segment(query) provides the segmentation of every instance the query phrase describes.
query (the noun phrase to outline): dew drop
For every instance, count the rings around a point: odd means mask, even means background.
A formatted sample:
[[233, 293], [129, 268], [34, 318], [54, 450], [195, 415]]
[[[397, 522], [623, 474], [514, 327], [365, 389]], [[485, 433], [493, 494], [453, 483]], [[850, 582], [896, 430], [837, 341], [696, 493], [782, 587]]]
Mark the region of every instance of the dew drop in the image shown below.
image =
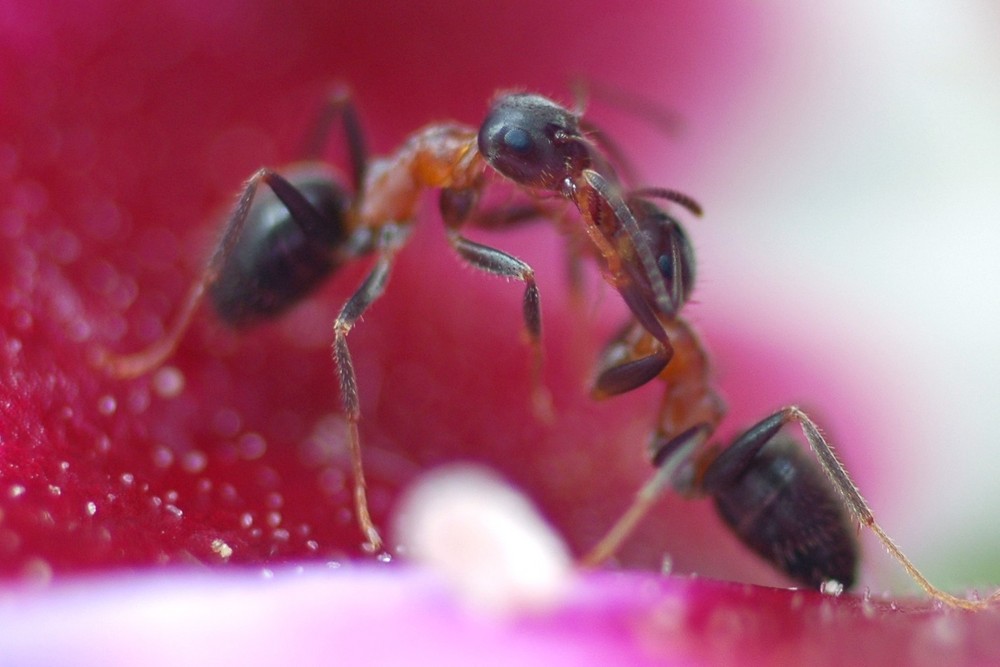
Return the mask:
[[184, 454], [182, 460], [182, 466], [184, 470], [190, 473], [195, 474], [202, 472], [205, 468], [207, 464], [207, 457], [205, 453], [199, 450], [193, 450]]
[[127, 405], [130, 412], [135, 415], [141, 415], [148, 409], [151, 399], [148, 389], [143, 386], [138, 386], [131, 392], [127, 398]]
[[212, 551], [218, 555], [224, 560], [228, 560], [232, 556], [233, 550], [224, 540], [218, 538], [212, 541], [211, 546]]
[[844, 585], [840, 582], [832, 579], [823, 582], [820, 587], [820, 592], [826, 595], [837, 597], [841, 595], [844, 590]]
[[155, 374], [153, 378], [153, 387], [158, 396], [162, 398], [175, 398], [183, 391], [185, 384], [185, 378], [183, 374], [180, 370], [173, 366], [166, 366], [159, 369]]
[[266, 440], [257, 433], [247, 433], [240, 437], [237, 443], [237, 447], [240, 455], [244, 460], [255, 460], [259, 458], [266, 452], [267, 446]]
[[168, 468], [173, 464], [174, 458], [173, 452], [167, 446], [160, 445], [153, 450], [152, 457], [153, 463], [156, 467], [164, 469]]
[[52, 566], [46, 560], [35, 557], [27, 560], [22, 569], [23, 579], [33, 584], [40, 585], [47, 585], [52, 580], [53, 574]]
[[235, 487], [229, 483], [222, 483], [219, 488], [219, 495], [221, 500], [226, 503], [232, 503], [238, 501], [239, 495]]
[[16, 338], [12, 338], [7, 341], [6, 346], [8, 355], [12, 357], [16, 357], [21, 351], [23, 347], [23, 344], [20, 339]]
[[113, 415], [117, 409], [117, 401], [112, 395], [104, 395], [98, 399], [98, 412], [103, 415], [108, 416]]
[[875, 618], [876, 614], [876, 610], [874, 605], [869, 597], [864, 597], [861, 604], [861, 608], [862, 614], [865, 618], [870, 619]]
[[217, 411], [212, 419], [212, 425], [215, 432], [219, 437], [226, 438], [234, 437], [239, 431], [242, 425], [242, 420], [240, 414], [235, 410], [228, 408], [224, 408]]

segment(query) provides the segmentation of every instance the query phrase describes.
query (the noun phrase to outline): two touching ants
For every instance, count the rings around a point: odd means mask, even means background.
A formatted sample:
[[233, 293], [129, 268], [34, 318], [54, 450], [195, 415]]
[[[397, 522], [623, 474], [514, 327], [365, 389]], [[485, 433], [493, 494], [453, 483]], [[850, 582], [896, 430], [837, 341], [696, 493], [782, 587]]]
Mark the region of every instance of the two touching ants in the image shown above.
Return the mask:
[[[172, 354], [206, 294], [223, 322], [237, 328], [276, 317], [306, 296], [345, 263], [371, 257], [373, 266], [341, 309], [334, 324], [333, 356], [340, 384], [353, 477], [356, 518], [370, 552], [382, 550], [382, 539], [369, 514], [358, 425], [361, 415], [357, 383], [347, 337], [361, 316], [383, 294], [396, 258], [416, 222], [421, 193], [431, 188], [439, 191], [439, 207], [449, 244], [464, 261], [476, 269], [523, 283], [522, 315], [532, 358], [535, 408], [541, 413], [551, 409], [542, 379], [542, 326], [540, 296], [532, 267], [513, 255], [466, 238], [464, 228], [502, 229], [532, 218], [549, 220], [581, 242], [572, 246], [594, 258], [605, 280], [622, 296], [631, 318], [602, 353], [593, 389], [596, 399], [622, 394], [658, 379], [664, 390], [648, 450], [655, 470], [624, 515], [581, 562], [592, 567], [611, 558], [652, 504], [668, 488], [686, 497], [711, 497], [723, 520], [745, 544], [793, 579], [814, 588], [849, 588], [854, 582], [859, 554], [851, 517], [872, 530], [889, 552], [930, 596], [952, 606], [974, 610], [991, 604], [1000, 593], [983, 600], [960, 599], [930, 584], [883, 531], [815, 423], [797, 407], [784, 408], [758, 422], [725, 447], [710, 441], [726, 410], [713, 382], [708, 355], [698, 336], [680, 313], [694, 286], [695, 256], [683, 227], [667, 206], [700, 216], [700, 205], [684, 194], [663, 188], [628, 189], [616, 173], [621, 161], [612, 145], [578, 113], [536, 94], [498, 94], [480, 128], [454, 123], [431, 124], [411, 134], [393, 154], [376, 158], [368, 155], [355, 106], [346, 88], [337, 88], [329, 96], [312, 135], [306, 159], [279, 172], [261, 168], [246, 182], [205, 270], [197, 279], [164, 337], [142, 352], [124, 355], [101, 351], [95, 362], [114, 378], [136, 377], [158, 367]], [[350, 188], [319, 156], [335, 122], [342, 127], [350, 160]], [[489, 211], [482, 204], [483, 194], [498, 177], [513, 185], [529, 201]], [[806, 456], [797, 442], [779, 433], [790, 423], [799, 425], [816, 458]]]

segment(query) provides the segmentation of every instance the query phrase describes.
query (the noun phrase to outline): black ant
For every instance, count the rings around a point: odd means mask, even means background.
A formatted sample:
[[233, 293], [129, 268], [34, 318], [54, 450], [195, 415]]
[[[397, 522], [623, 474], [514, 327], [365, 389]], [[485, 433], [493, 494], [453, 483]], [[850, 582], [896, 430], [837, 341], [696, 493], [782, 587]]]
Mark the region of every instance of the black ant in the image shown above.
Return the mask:
[[[673, 349], [669, 363], [660, 363], [660, 337], [633, 307], [635, 316], [605, 349], [591, 395], [600, 399], [628, 392], [658, 377], [665, 385], [649, 450], [656, 471], [617, 523], [581, 561], [586, 565], [598, 565], [611, 557], [667, 487], [687, 498], [711, 497], [719, 515], [740, 540], [786, 575], [815, 589], [837, 592], [853, 586], [859, 555], [850, 515], [872, 530], [891, 555], [930, 596], [950, 606], [972, 610], [985, 608], [1000, 598], [1000, 591], [983, 600], [962, 599], [936, 588], [916, 568], [876, 522], [873, 513], [815, 423], [796, 406], [784, 408], [758, 422], [725, 447], [708, 443], [725, 414], [725, 404], [714, 388], [708, 354], [695, 331], [676, 311], [659, 313], [659, 322]], [[687, 300], [694, 280], [694, 257], [683, 229], [674, 218], [646, 200], [627, 199], [645, 241], [656, 257], [670, 294], [679, 296], [678, 305]], [[798, 423], [817, 459], [808, 458], [795, 441], [778, 433], [789, 423]]]
[[[382, 541], [368, 511], [358, 425], [361, 416], [356, 378], [346, 338], [356, 322], [385, 289], [396, 256], [409, 237], [423, 190], [440, 188], [440, 209], [449, 243], [460, 257], [479, 270], [524, 282], [523, 319], [532, 352], [536, 410], [546, 414], [548, 398], [541, 381], [542, 354], [540, 297], [531, 266], [506, 252], [468, 240], [460, 231], [464, 225], [498, 228], [532, 218], [556, 219], [558, 215], [539, 202], [495, 211], [477, 210], [490, 166], [526, 191], [554, 192], [575, 202], [583, 210], [587, 233], [603, 257], [607, 275], [641, 319], [658, 333], [662, 364], [669, 358], [669, 340], [645, 304], [654, 302], [660, 310], [671, 311], [680, 306], [678, 295], [670, 294], [626, 204], [605, 174], [613, 173], [603, 153], [581, 132], [579, 116], [541, 96], [516, 93], [499, 95], [481, 129], [454, 123], [431, 124], [412, 134], [394, 154], [381, 158], [369, 158], [353, 101], [345, 88], [337, 88], [329, 97], [309, 143], [308, 160], [288, 167], [283, 175], [265, 167], [252, 175], [245, 185], [212, 256], [164, 337], [143, 351], [123, 356], [100, 350], [95, 363], [116, 378], [136, 377], [160, 365], [173, 353], [206, 292], [223, 322], [237, 328], [276, 317], [309, 294], [342, 264], [374, 254], [374, 266], [342, 308], [334, 324], [333, 351], [347, 423], [357, 519], [372, 552], [381, 549]], [[352, 190], [345, 188], [329, 166], [316, 159], [335, 121], [339, 119], [346, 136], [352, 174]], [[697, 212], [697, 205], [684, 196], [667, 190], [648, 190], [645, 195], [675, 200]], [[262, 183], [271, 191], [256, 194]]]
[[[480, 128], [448, 123], [430, 125], [416, 132], [391, 156], [369, 159], [351, 97], [341, 87], [330, 96], [311, 145], [320, 146], [338, 117], [346, 135], [352, 170], [353, 192], [346, 188], [328, 166], [314, 159], [288, 167], [285, 176], [263, 168], [248, 179], [205, 271], [195, 283], [165, 337], [145, 350], [128, 356], [101, 352], [96, 363], [116, 377], [134, 377], [157, 367], [173, 352], [206, 292], [224, 322], [238, 328], [279, 315], [307, 295], [343, 263], [374, 254], [375, 264], [335, 319], [333, 351], [347, 420], [357, 520], [373, 552], [383, 544], [368, 511], [358, 429], [361, 410], [347, 335], [362, 314], [384, 291], [396, 255], [407, 241], [422, 190], [440, 188], [440, 209], [449, 242], [460, 256], [479, 270], [524, 282], [523, 317], [532, 352], [536, 389], [541, 383], [541, 315], [539, 294], [531, 266], [503, 251], [468, 240], [459, 231], [465, 225], [497, 228], [531, 218], [556, 219], [560, 216], [539, 203], [486, 213], [477, 209], [489, 166], [529, 193], [555, 193], [573, 202], [607, 281], [621, 293], [635, 320], [607, 349], [595, 390], [599, 396], [624, 393], [658, 377], [667, 384], [653, 448], [654, 476], [622, 519], [583, 561], [592, 564], [608, 559], [665, 486], [687, 495], [710, 494], [738, 536], [788, 574], [812, 585], [832, 580], [851, 585], [858, 554], [841, 505], [814, 465], [792, 445], [773, 442], [780, 427], [791, 421], [799, 422], [823, 469], [858, 520], [872, 528], [893, 555], [931, 596], [955, 606], [975, 609], [988, 603], [958, 599], [931, 586], [886, 536], [812, 421], [797, 408], [787, 408], [758, 423], [723, 451], [705, 445], [725, 412], [709, 378], [707, 356], [691, 328], [678, 315], [693, 286], [694, 257], [682, 228], [650, 200], [663, 198], [700, 215], [700, 206], [684, 194], [661, 188], [624, 191], [598, 139], [587, 138], [580, 115], [536, 94], [499, 94]], [[271, 190], [256, 197], [261, 182]]]

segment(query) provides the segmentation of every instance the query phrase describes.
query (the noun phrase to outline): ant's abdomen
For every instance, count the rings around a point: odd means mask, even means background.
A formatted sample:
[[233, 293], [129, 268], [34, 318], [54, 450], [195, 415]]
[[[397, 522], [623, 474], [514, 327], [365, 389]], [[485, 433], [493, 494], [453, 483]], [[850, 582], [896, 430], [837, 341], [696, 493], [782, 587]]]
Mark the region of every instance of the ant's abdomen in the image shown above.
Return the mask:
[[314, 224], [299, 213], [297, 222], [286, 206], [270, 188], [261, 188], [247, 216], [244, 228], [208, 288], [215, 309], [222, 320], [233, 327], [243, 327], [280, 314], [312, 292], [331, 274], [343, 258], [337, 249], [347, 241], [345, 218], [350, 205], [350, 196], [324, 172], [309, 171], [290, 176], [288, 180], [318, 213]]
[[792, 578], [815, 589], [830, 581], [840, 582], [846, 590], [854, 583], [858, 554], [854, 531], [830, 482], [816, 465], [791, 439], [777, 439], [759, 451], [742, 475], [725, 488], [717, 491], [714, 496], [718, 513], [745, 544]]

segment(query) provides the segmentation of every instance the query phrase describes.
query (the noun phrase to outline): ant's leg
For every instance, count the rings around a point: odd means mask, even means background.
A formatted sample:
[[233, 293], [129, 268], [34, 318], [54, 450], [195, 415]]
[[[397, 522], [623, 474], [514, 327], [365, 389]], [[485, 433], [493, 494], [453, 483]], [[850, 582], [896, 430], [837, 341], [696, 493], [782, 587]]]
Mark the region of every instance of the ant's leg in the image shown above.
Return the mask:
[[[537, 415], [545, 421], [550, 421], [553, 415], [552, 398], [543, 381], [543, 353], [541, 345], [541, 316], [540, 297], [533, 270], [527, 263], [503, 251], [471, 241], [459, 233], [458, 229], [463, 223], [478, 220], [472, 215], [479, 193], [474, 190], [461, 190], [443, 189], [440, 198], [440, 208], [446, 227], [448, 241], [457, 253], [473, 267], [488, 273], [518, 280], [525, 284], [522, 306], [525, 329], [532, 354], [533, 405]], [[517, 215], [522, 211], [516, 207], [509, 210], [508, 214]], [[543, 213], [545, 209], [537, 208], [538, 214]]]
[[131, 354], [116, 354], [102, 348], [97, 349], [92, 363], [110, 376], [125, 379], [138, 377], [161, 365], [172, 355], [188, 327], [208, 288], [217, 277], [221, 268], [232, 253], [242, 234], [258, 187], [261, 182], [269, 186], [278, 198], [286, 207], [294, 220], [307, 234], [328, 224], [322, 214], [293, 186], [285, 179], [271, 170], [265, 168], [257, 171], [248, 180], [226, 225], [206, 268], [191, 287], [179, 312], [163, 337], [145, 349]]
[[358, 424], [361, 417], [357, 380], [347, 342], [347, 335], [369, 306], [383, 294], [396, 254], [408, 237], [409, 229], [390, 225], [382, 229], [379, 244], [379, 256], [374, 266], [359, 287], [342, 308], [334, 324], [333, 355], [339, 378], [343, 407], [348, 423], [348, 444], [354, 480], [354, 497], [358, 523], [369, 543], [364, 546], [373, 553], [382, 549], [382, 540], [369, 514]]
[[577, 220], [569, 220], [566, 215], [567, 210], [564, 204], [557, 209], [537, 202], [533, 202], [494, 209], [473, 212], [467, 224], [480, 229], [504, 229], [520, 224], [545, 220], [554, 222], [557, 228], [566, 238], [567, 248], [566, 269], [570, 292], [575, 303], [583, 304], [583, 259], [589, 247], [585, 237], [580, 234]]
[[168, 328], [163, 337], [145, 349], [131, 354], [116, 354], [100, 347], [94, 355], [93, 364], [109, 375], [117, 378], [128, 379], [140, 376], [163, 364], [173, 353], [191, 322], [194, 313], [201, 302], [208, 286], [215, 279], [219, 268], [235, 245], [242, 231], [259, 182], [274, 173], [262, 168], [248, 180], [218, 244], [206, 268], [191, 287], [177, 316]]
[[613, 557], [641, 520], [666, 489], [677, 485], [679, 476], [685, 476], [690, 472], [685, 469], [695, 453], [703, 447], [710, 433], [710, 429], [705, 423], [692, 427], [666, 442], [657, 450], [653, 462], [656, 467], [653, 475], [640, 489], [628, 509], [597, 544], [579, 561], [583, 567], [595, 567]]
[[630, 321], [606, 347], [600, 358], [597, 376], [591, 392], [593, 398], [600, 399], [628, 392], [645, 384], [660, 374], [666, 366], [672, 355], [672, 350], [655, 343], [653, 338], [638, 322]]
[[329, 92], [317, 118], [308, 134], [301, 153], [304, 159], [311, 160], [319, 159], [329, 138], [333, 123], [339, 119], [343, 127], [351, 163], [355, 191], [358, 199], [363, 197], [363, 184], [368, 161], [368, 152], [355, 105], [349, 88], [343, 84], [338, 84]]
[[588, 233], [598, 246], [608, 265], [609, 269], [618, 281], [624, 283], [617, 276], [622, 270], [618, 251], [605, 240], [602, 231], [595, 229], [600, 221], [594, 219], [594, 210], [601, 211], [601, 205], [607, 206], [624, 229], [631, 241], [636, 256], [652, 287], [656, 302], [661, 312], [673, 312], [675, 306], [667, 290], [664, 278], [660, 272], [655, 257], [645, 240], [634, 215], [624, 200], [611, 183], [596, 171], [585, 169], [582, 174], [590, 188], [581, 188], [578, 197], [578, 207], [588, 221]]
[[468, 240], [456, 231], [449, 230], [448, 237], [452, 246], [459, 255], [477, 269], [496, 275], [521, 281], [525, 284], [522, 306], [525, 329], [532, 352], [532, 381], [534, 389], [533, 403], [536, 413], [546, 420], [551, 419], [553, 413], [551, 396], [544, 384], [542, 373], [543, 365], [543, 353], [541, 345], [541, 316], [540, 297], [533, 270], [529, 265], [517, 258], [497, 249]]
[[211, 277], [205, 272], [190, 289], [178, 314], [163, 337], [139, 352], [128, 354], [117, 354], [103, 347], [99, 347], [92, 351], [90, 361], [92, 365], [111, 377], [122, 379], [130, 379], [138, 377], [160, 366], [172, 355], [202, 300]]
[[[941, 590], [929, 582], [896, 545], [875, 520], [874, 515], [843, 465], [837, 458], [815, 423], [797, 407], [792, 406], [783, 409], [758, 423], [720, 456], [734, 456], [732, 462], [724, 466], [729, 470], [722, 475], [737, 474], [742, 462], [748, 460], [775, 435], [782, 426], [791, 422], [798, 423], [823, 469], [859, 522], [871, 529], [889, 553], [929, 596], [950, 606], [970, 610], [983, 609], [1000, 598], [1000, 592], [995, 593], [985, 600], [970, 600], [957, 597]], [[721, 479], [710, 479], [710, 474], [706, 473], [704, 481], [706, 486], [725, 481]]]

